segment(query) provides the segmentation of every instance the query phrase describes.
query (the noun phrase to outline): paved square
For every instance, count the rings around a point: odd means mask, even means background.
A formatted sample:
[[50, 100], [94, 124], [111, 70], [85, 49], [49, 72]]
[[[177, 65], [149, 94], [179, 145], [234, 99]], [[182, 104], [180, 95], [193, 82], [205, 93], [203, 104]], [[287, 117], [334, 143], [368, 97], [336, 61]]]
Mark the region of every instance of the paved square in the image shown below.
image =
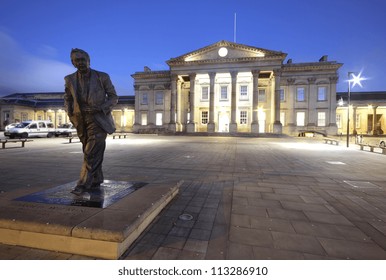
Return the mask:
[[[386, 259], [386, 190], [385, 155], [363, 151], [353, 144], [349, 147], [324, 144], [321, 138], [310, 139], [285, 137], [277, 138], [133, 135], [125, 139], [108, 138], [104, 164], [105, 179], [132, 182], [164, 183], [169, 181], [184, 180], [179, 193], [129, 249], [123, 254], [122, 259], [332, 259]], [[4, 198], [14, 198], [41, 191], [76, 180], [82, 160], [80, 143], [67, 144], [65, 138], [50, 139], [35, 139], [26, 148], [0, 150], [0, 159], [2, 163], [0, 177], [0, 204]], [[77, 259], [85, 257], [4, 245], [0, 245], [0, 259]], [[191, 215], [192, 219], [180, 219], [183, 214]]]

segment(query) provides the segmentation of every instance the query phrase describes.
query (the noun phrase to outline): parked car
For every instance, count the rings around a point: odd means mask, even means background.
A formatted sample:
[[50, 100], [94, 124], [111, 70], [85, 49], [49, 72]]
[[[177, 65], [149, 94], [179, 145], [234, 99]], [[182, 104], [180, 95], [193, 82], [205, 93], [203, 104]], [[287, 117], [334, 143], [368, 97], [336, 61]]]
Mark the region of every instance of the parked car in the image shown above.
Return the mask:
[[52, 137], [55, 135], [55, 131], [53, 123], [49, 121], [24, 121], [9, 130], [9, 134], [8, 137], [12, 139], [18, 137], [18, 138], [39, 137]]
[[63, 135], [61, 136], [66, 136], [70, 137], [78, 132], [76, 130], [72, 123], [66, 123], [68, 124], [63, 124], [58, 126], [58, 127], [55, 131], [55, 136], [57, 137]]
[[10, 134], [9, 130], [14, 127], [15, 127], [20, 123], [10, 123], [12, 124], [8, 124], [6, 127], [5, 125], [4, 136], [8, 136], [9, 138]]

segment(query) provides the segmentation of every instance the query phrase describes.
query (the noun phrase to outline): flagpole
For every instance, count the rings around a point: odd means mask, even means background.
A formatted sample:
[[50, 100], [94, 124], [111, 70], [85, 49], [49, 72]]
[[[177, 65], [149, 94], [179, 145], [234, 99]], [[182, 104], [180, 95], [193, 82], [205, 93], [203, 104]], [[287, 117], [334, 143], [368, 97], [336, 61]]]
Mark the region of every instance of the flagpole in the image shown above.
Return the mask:
[[234, 15], [234, 41], [236, 44], [236, 12]]

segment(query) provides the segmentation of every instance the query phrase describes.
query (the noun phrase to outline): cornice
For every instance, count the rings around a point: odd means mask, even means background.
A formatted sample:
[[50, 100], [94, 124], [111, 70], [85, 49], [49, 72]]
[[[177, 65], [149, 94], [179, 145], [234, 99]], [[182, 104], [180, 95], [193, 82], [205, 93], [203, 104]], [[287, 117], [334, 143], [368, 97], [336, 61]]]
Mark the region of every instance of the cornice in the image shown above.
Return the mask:
[[170, 71], [166, 70], [162, 71], [158, 71], [142, 72], [135, 72], [137, 73], [130, 75], [135, 79], [142, 79], [159, 78], [170, 78], [171, 75]]
[[282, 68], [283, 72], [294, 72], [305, 71], [326, 70], [337, 70], [344, 64], [333, 62], [327, 62], [329, 63], [321, 62], [316, 62], [314, 63], [301, 63], [297, 64], [283, 65]]

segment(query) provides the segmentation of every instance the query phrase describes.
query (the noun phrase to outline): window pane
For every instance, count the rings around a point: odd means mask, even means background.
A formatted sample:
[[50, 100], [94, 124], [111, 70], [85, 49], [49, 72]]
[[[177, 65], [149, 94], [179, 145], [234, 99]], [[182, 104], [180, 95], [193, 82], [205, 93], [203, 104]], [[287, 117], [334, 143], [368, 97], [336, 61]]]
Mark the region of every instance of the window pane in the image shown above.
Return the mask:
[[280, 89], [280, 101], [283, 102], [285, 101], [285, 93], [284, 89]]
[[327, 99], [327, 88], [325, 87], [318, 87], [318, 101], [326, 101]]
[[141, 125], [147, 125], [147, 113], [142, 113], [141, 116]]
[[201, 123], [203, 124], [207, 124], [208, 122], [208, 111], [202, 111], [201, 114]]
[[248, 99], [248, 86], [244, 85], [240, 86], [240, 99]]
[[157, 92], [156, 95], [156, 105], [162, 105], [163, 103], [163, 92]]
[[301, 88], [297, 88], [297, 101], [305, 101], [305, 91], [303, 87], [299, 87]]
[[146, 105], [148, 104], [148, 94], [147, 93], [143, 93], [142, 95], [141, 104]]
[[240, 111], [240, 124], [247, 124], [247, 111]]
[[220, 99], [223, 100], [227, 100], [228, 98], [228, 91], [227, 93], [228, 89], [227, 86], [221, 86], [220, 90], [221, 89]]
[[297, 117], [296, 115], [297, 126], [304, 126], [305, 124], [305, 112], [297, 112]]
[[204, 100], [208, 100], [209, 98], [209, 87], [202, 87], [202, 92], [201, 99]]
[[157, 126], [161, 126], [163, 124], [162, 121], [162, 113], [156, 113], [156, 124]]
[[317, 125], [320, 126], [325, 126], [326, 121], [325, 117], [326, 119], [326, 113], [324, 112], [318, 112], [318, 120]]

